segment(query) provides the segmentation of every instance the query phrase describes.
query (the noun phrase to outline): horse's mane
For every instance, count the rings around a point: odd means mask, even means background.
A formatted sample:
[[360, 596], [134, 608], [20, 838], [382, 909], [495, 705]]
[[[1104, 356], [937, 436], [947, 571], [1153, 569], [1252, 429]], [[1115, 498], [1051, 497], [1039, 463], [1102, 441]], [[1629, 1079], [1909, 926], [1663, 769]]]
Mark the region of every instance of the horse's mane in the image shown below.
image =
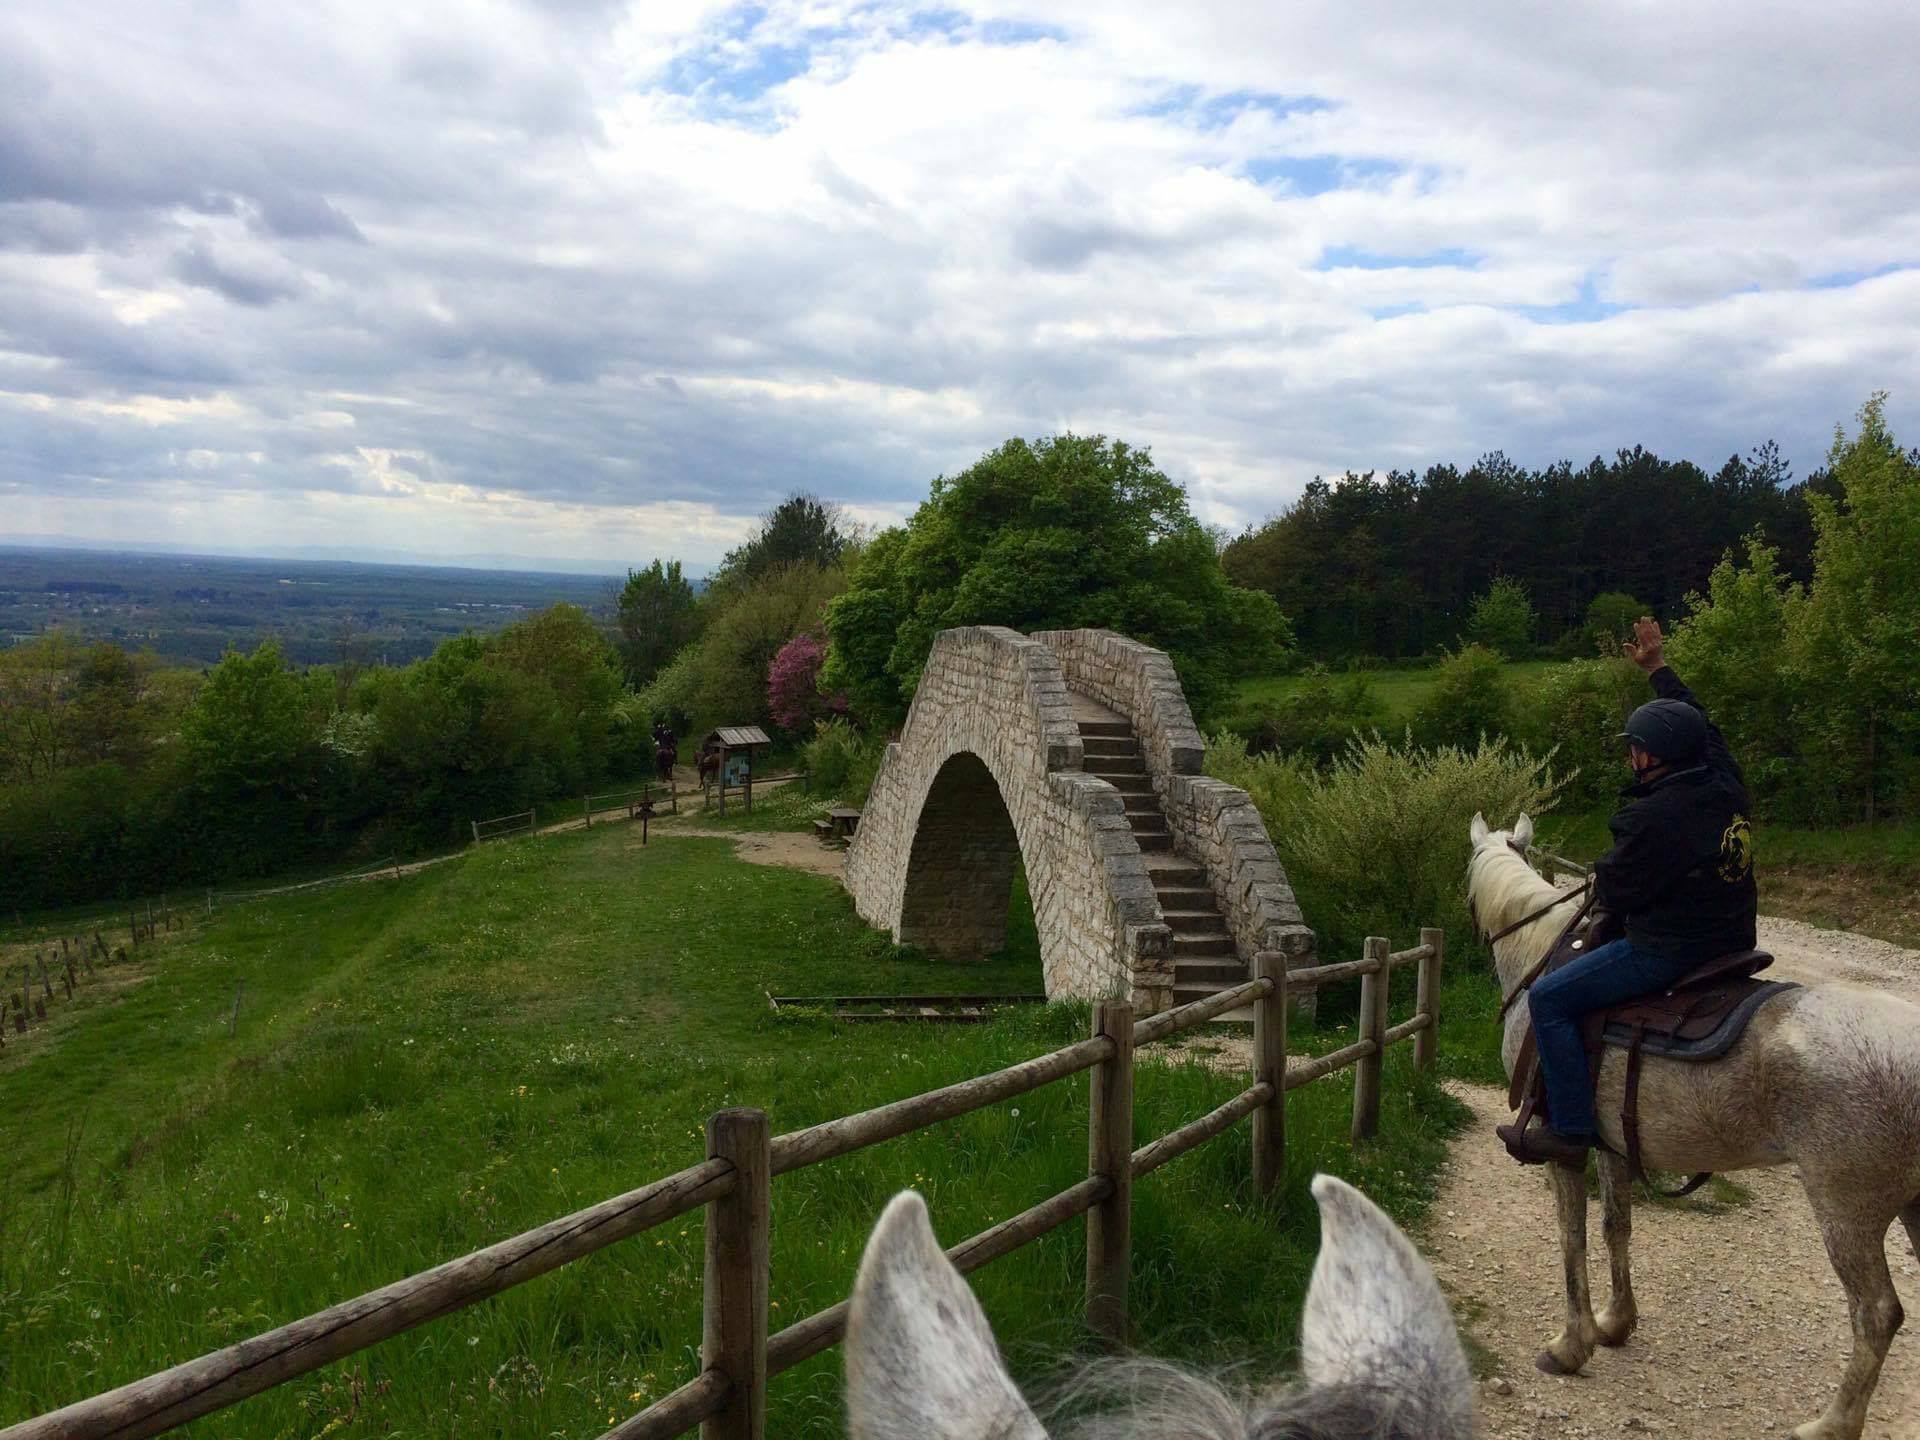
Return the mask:
[[[1492, 934], [1556, 897], [1559, 888], [1539, 876], [1523, 858], [1505, 842], [1477, 846], [1468, 866], [1468, 891], [1470, 906], [1482, 934]], [[1556, 940], [1571, 911], [1566, 907], [1557, 907], [1496, 943], [1496, 958], [1532, 963]]]
[[1262, 1394], [1164, 1362], [1142, 1358], [1092, 1362], [1052, 1388], [1043, 1413], [1048, 1435], [1060, 1440], [1436, 1440], [1457, 1440], [1412, 1394], [1380, 1384], [1302, 1385]]

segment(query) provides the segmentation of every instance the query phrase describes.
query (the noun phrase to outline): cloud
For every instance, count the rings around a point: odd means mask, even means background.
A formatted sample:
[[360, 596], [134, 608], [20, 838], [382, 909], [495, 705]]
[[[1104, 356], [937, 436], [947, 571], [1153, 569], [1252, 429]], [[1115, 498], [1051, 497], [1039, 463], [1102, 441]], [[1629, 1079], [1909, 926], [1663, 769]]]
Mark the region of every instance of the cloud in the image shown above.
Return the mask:
[[1258, 7], [1121, 0], [919, 5], [902, 0], [515, 0], [151, 5], [19, 0], [0, 21], [0, 506], [50, 533], [138, 521], [147, 539], [217, 530], [234, 544], [322, 543], [532, 554], [528, 540], [613, 564], [661, 553], [714, 560], [782, 493], [801, 485], [886, 518], [1006, 436], [1076, 427], [1149, 443], [1207, 520], [1236, 525], [1279, 508], [1315, 472], [1471, 458], [1497, 447], [1530, 464], [1639, 444], [1710, 463], [1773, 436], [1806, 472], [1867, 393], [1891, 384], [1897, 433], [1915, 402], [1896, 388], [1920, 366], [1920, 103], [1903, 64], [1920, 34], [1910, 6], [1533, 10], [1496, 16], [1460, 1]]

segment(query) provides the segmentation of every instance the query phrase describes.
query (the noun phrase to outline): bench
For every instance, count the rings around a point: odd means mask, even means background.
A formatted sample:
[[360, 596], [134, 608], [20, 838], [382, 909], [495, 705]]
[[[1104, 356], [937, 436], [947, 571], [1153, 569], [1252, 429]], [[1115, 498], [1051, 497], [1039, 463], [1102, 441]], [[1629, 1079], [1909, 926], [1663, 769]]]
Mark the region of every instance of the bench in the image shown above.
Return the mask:
[[817, 840], [823, 843], [831, 843], [833, 836], [833, 823], [830, 819], [821, 818], [813, 821], [812, 826]]

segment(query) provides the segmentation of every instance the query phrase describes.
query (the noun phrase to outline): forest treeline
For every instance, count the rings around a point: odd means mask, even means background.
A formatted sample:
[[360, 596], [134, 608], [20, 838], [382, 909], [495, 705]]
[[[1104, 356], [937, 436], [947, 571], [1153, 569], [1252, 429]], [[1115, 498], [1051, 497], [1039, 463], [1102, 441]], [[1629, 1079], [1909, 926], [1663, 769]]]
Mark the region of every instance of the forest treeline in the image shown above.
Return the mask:
[[1500, 576], [1518, 583], [1531, 599], [1536, 623], [1529, 644], [1584, 653], [1587, 612], [1594, 598], [1609, 592], [1633, 596], [1660, 615], [1676, 614], [1689, 593], [1701, 590], [1721, 557], [1756, 533], [1778, 552], [1784, 573], [1802, 581], [1810, 576], [1814, 538], [1808, 496], [1835, 493], [1830, 468], [1798, 481], [1771, 441], [1709, 473], [1691, 462], [1664, 459], [1638, 446], [1578, 467], [1568, 461], [1531, 471], [1497, 452], [1464, 469], [1442, 463], [1425, 469], [1316, 478], [1288, 510], [1233, 539], [1222, 552], [1225, 571], [1235, 583], [1270, 593], [1292, 623], [1302, 653], [1327, 660], [1363, 655], [1398, 659], [1433, 654], [1460, 641], [1473, 600]]
[[[1580, 777], [1560, 793], [1577, 805], [1604, 803], [1618, 781], [1618, 723], [1644, 687], [1593, 652], [1645, 609], [1673, 624], [1672, 656], [1726, 725], [1765, 815], [1825, 824], [1920, 812], [1920, 458], [1896, 444], [1876, 395], [1813, 478], [1795, 485], [1771, 447], [1713, 474], [1630, 450], [1611, 463], [1527, 473], [1501, 462], [1315, 485], [1279, 519], [1220, 548], [1147, 452], [1100, 436], [1011, 439], [931, 489], [904, 525], [871, 535], [816, 495], [788, 496], [699, 588], [668, 558], [629, 572], [610, 627], [562, 603], [490, 636], [460, 635], [410, 665], [294, 665], [272, 644], [196, 673], [54, 630], [0, 654], [0, 907], [101, 900], [317, 862], [443, 847], [463, 839], [468, 823], [643, 774], [657, 722], [682, 735], [682, 760], [713, 725], [759, 723], [805, 755], [817, 792], [857, 803], [910, 702], [933, 637], [952, 625], [1115, 628], [1170, 652], [1201, 725], [1219, 727], [1244, 677], [1334, 662], [1243, 727], [1239, 744], [1327, 775], [1384, 717], [1362, 669], [1340, 675], [1346, 657], [1448, 651], [1410, 739], [1430, 753], [1503, 742]], [[1584, 656], [1520, 687], [1503, 661], [1552, 643]]]

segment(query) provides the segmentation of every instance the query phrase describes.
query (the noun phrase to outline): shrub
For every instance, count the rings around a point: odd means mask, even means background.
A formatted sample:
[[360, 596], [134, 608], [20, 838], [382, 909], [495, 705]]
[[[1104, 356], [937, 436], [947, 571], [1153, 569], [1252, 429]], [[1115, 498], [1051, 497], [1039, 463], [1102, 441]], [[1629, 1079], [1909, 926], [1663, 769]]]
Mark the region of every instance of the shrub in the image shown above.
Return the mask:
[[1250, 757], [1236, 738], [1216, 735], [1208, 744], [1207, 772], [1247, 789], [1259, 808], [1308, 920], [1320, 935], [1322, 958], [1353, 958], [1367, 934], [1387, 935], [1397, 945], [1411, 943], [1421, 925], [1441, 925], [1457, 953], [1469, 951], [1472, 931], [1465, 904], [1464, 873], [1470, 850], [1468, 823], [1477, 810], [1495, 825], [1508, 825], [1523, 810], [1537, 817], [1555, 806], [1562, 786], [1544, 760], [1497, 739], [1468, 748], [1390, 744], [1378, 738], [1354, 742], [1324, 773], [1280, 756]]
[[1472, 748], [1484, 738], [1510, 734], [1514, 716], [1513, 698], [1499, 655], [1482, 645], [1471, 645], [1448, 657], [1441, 665], [1434, 685], [1415, 713], [1412, 729], [1420, 745]]
[[836, 718], [818, 722], [814, 737], [802, 748], [803, 765], [809, 777], [809, 789], [815, 796], [856, 806], [864, 803], [885, 752], [885, 737], [861, 732], [845, 720]]
[[1351, 739], [1379, 724], [1386, 710], [1366, 675], [1358, 670], [1336, 681], [1323, 666], [1314, 666], [1299, 689], [1269, 706], [1262, 714], [1253, 735], [1251, 749], [1304, 756], [1317, 764], [1329, 764]]
[[1515, 708], [1514, 736], [1538, 754], [1553, 753], [1566, 784], [1561, 799], [1572, 808], [1587, 809], [1610, 801], [1629, 778], [1622, 763], [1623, 745], [1617, 738], [1633, 708], [1651, 696], [1643, 674], [1629, 662], [1617, 659], [1575, 661], [1550, 669]]
[[789, 731], [803, 731], [825, 711], [843, 713], [847, 707], [844, 695], [822, 696], [819, 686], [819, 676], [825, 653], [825, 641], [818, 628], [796, 634], [776, 655], [768, 673], [768, 708], [775, 724]]
[[1622, 643], [1631, 636], [1635, 622], [1650, 610], [1630, 594], [1609, 590], [1598, 595], [1589, 603], [1586, 613], [1586, 632], [1595, 651], [1606, 657], [1620, 656]]

